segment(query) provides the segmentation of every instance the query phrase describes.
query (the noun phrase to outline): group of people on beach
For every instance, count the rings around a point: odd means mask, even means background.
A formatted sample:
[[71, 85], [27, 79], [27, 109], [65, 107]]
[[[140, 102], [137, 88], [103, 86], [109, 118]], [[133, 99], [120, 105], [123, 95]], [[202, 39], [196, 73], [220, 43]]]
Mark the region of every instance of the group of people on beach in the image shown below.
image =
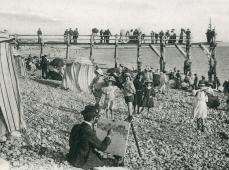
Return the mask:
[[[121, 70], [122, 68], [121, 66], [119, 69], [120, 72], [116, 72], [111, 74], [104, 74], [100, 68], [96, 72], [97, 75], [92, 84], [91, 88], [94, 95], [96, 99], [96, 106], [106, 110], [106, 118], [115, 119], [112, 111], [114, 104], [116, 94], [116, 90], [121, 89], [123, 93], [125, 101], [128, 107], [128, 112], [130, 117], [134, 113], [138, 114], [143, 112], [145, 108], [149, 110], [150, 108], [154, 107], [153, 97], [158, 93], [165, 94], [169, 85], [172, 88], [184, 90], [188, 91], [192, 91], [198, 99], [199, 97], [198, 92], [205, 92], [208, 99], [206, 102], [208, 107], [216, 109], [220, 106], [220, 101], [218, 97], [214, 91], [219, 91], [221, 84], [217, 76], [212, 83], [208, 81], [202, 75], [200, 80], [197, 74], [192, 75], [192, 73], [183, 74], [175, 68], [169, 72], [160, 72], [157, 68], [155, 71], [152, 67], [148, 67], [141, 72], [136, 74], [126, 71]], [[229, 85], [228, 81], [225, 81], [224, 86], [224, 92], [228, 94], [228, 89]], [[103, 107], [100, 107], [101, 98], [104, 93], [105, 98]], [[110, 111], [110, 115], [107, 113]], [[154, 87], [158, 86], [158, 88]], [[203, 97], [202, 93], [201, 97]]]
[[[195, 73], [193, 78], [191, 73], [183, 74], [175, 68], [169, 73], [165, 72], [161, 72], [157, 69], [153, 69], [152, 67], [147, 67], [140, 72], [134, 72], [121, 65], [117, 69], [109, 70], [104, 74], [103, 70], [97, 67], [96, 72], [95, 70], [96, 76], [90, 86], [92, 94], [94, 95], [96, 104], [92, 106], [86, 106], [82, 113], [85, 121], [81, 124], [73, 127], [70, 137], [70, 143], [69, 162], [75, 164], [79, 167], [83, 167], [87, 165], [86, 157], [88, 156], [89, 152], [85, 152], [85, 155], [81, 155], [82, 152], [78, 152], [84, 159], [77, 161], [75, 154], [76, 150], [82, 150], [79, 146], [76, 142], [82, 141], [81, 138], [90, 138], [94, 139], [88, 143], [82, 143], [80, 146], [91, 145], [99, 150], [104, 151], [109, 145], [111, 141], [111, 131], [108, 131], [106, 136], [103, 141], [98, 140], [94, 134], [89, 133], [89, 125], [92, 127], [97, 118], [101, 116], [103, 110], [105, 110], [105, 118], [113, 120], [116, 119], [113, 113], [113, 108], [118, 96], [118, 91], [123, 93], [124, 99], [128, 109], [128, 117], [124, 120], [132, 121], [133, 115], [142, 113], [147, 109], [148, 115], [150, 108], [154, 107], [154, 99], [157, 93], [166, 94], [168, 87], [176, 88], [191, 91], [194, 97], [192, 109], [193, 116], [191, 120], [192, 123], [196, 122], [197, 131], [204, 132], [205, 130], [205, 124], [208, 113], [208, 107], [211, 107], [213, 101], [215, 101], [217, 87], [220, 86], [219, 81], [214, 87], [212, 82], [207, 81], [203, 75], [199, 81], [198, 75]], [[229, 80], [224, 82], [224, 91], [227, 96], [228, 94], [227, 105], [229, 110]], [[79, 135], [80, 128], [87, 136], [81, 135], [80, 138], [76, 138], [77, 134]], [[183, 88], [182, 83], [188, 83], [190, 88]], [[213, 102], [215, 109], [219, 106], [219, 103], [216, 104]], [[176, 86], [172, 86], [173, 82], [175, 82]], [[80, 166], [77, 163], [83, 164]]]
[[[96, 76], [91, 85], [91, 89], [94, 96], [95, 96], [96, 106], [102, 109], [106, 109], [106, 118], [113, 119], [115, 118], [112, 112], [115, 98], [116, 94], [116, 90], [121, 89], [126, 103], [128, 107], [129, 116], [132, 116], [133, 113], [139, 113], [143, 112], [147, 108], [148, 110], [154, 106], [153, 98], [156, 94], [154, 87], [156, 85], [160, 87], [158, 92], [165, 93], [166, 91], [167, 76], [163, 73], [158, 70], [154, 73], [152, 68], [146, 68], [141, 72], [135, 75], [129, 70], [125, 68], [121, 65], [116, 71], [105, 75], [101, 69], [96, 69]], [[102, 107], [100, 105], [102, 95], [105, 95], [104, 103]], [[156, 73], [156, 75], [157, 80], [152, 79]], [[110, 115], [107, 113], [110, 111]]]

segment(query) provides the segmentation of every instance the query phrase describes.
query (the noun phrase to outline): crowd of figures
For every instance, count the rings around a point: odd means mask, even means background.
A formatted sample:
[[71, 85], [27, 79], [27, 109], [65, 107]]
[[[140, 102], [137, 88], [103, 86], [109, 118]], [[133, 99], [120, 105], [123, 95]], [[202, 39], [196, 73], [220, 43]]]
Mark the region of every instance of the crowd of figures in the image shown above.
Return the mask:
[[75, 28], [75, 30], [72, 30], [72, 28], [68, 28], [70, 29], [66, 29], [64, 33], [64, 42], [75, 43], [77, 43], [77, 40], [79, 36], [78, 28]]
[[[188, 29], [184, 30], [186, 29], [181, 28], [179, 36], [177, 36], [175, 29], [173, 29], [165, 31], [161, 30], [160, 32], [151, 31], [150, 36], [148, 36], [138, 28], [134, 29], [127, 30], [123, 29], [120, 30], [119, 37], [118, 41], [121, 43], [137, 43], [140, 38], [141, 42], [144, 42], [149, 41], [153, 44], [155, 44], [160, 43], [160, 39], [164, 39], [162, 40], [167, 44], [173, 44], [177, 43], [181, 44], [186, 43], [186, 39], [189, 37], [190, 38], [191, 31]], [[99, 43], [110, 43], [110, 38], [112, 35], [110, 29], [101, 29], [93, 28], [91, 34], [95, 36], [99, 37]], [[78, 27], [73, 30], [74, 29], [70, 28], [65, 30], [64, 35], [64, 42], [75, 43], [79, 42], [78, 41], [79, 35]], [[39, 28], [37, 32], [38, 39], [38, 43], [42, 43], [42, 32], [40, 28]], [[209, 31], [212, 33], [207, 33], [207, 37], [212, 37], [213, 31]], [[208, 38], [208, 42], [210, 42], [212, 38]], [[119, 34], [115, 34], [116, 37]]]
[[[149, 109], [154, 106], [153, 97], [158, 93], [165, 94], [168, 87], [176, 89], [186, 90], [191, 92], [196, 93], [204, 91], [207, 97], [208, 97], [207, 106], [211, 108], [217, 109], [220, 104], [219, 98], [214, 91], [224, 91], [227, 95], [229, 92], [229, 81], [225, 81], [223, 85], [224, 89], [221, 89], [221, 84], [217, 76], [213, 82], [207, 81], [204, 76], [199, 77], [197, 74], [192, 75], [190, 71], [186, 75], [181, 73], [181, 71], [175, 68], [169, 72], [160, 72], [158, 69], [154, 70], [153, 68], [149, 67], [145, 69], [139, 73], [135, 73], [121, 65], [116, 69], [110, 69], [105, 75], [101, 69], [97, 69], [96, 74], [97, 75], [92, 83], [91, 88], [96, 100], [96, 105], [102, 109], [105, 109], [106, 111], [107, 118], [114, 118], [112, 112], [115, 96], [115, 92], [118, 88], [122, 90], [128, 109], [130, 117], [134, 113], [140, 113], [146, 109], [150, 110]], [[105, 98], [104, 105], [100, 107], [100, 100], [103, 94], [105, 94]], [[108, 112], [110, 111], [110, 117]]]
[[210, 46], [211, 45], [215, 42], [215, 35], [216, 37], [215, 29], [208, 28], [206, 34], [207, 42]]
[[26, 59], [25, 57], [25, 65], [27, 70], [30, 71], [41, 70], [41, 74], [43, 79], [48, 79], [57, 80], [61, 81], [63, 77], [64, 73], [64, 68], [65, 64], [63, 59], [59, 58], [56, 58], [50, 61], [47, 57], [47, 55], [43, 55], [41, 58], [41, 60], [39, 57], [35, 56], [32, 57], [30, 54]]
[[179, 36], [178, 37], [175, 31], [175, 29], [167, 30], [165, 33], [162, 29], [159, 33], [152, 31], [151, 32], [151, 42], [152, 44], [156, 44], [159, 43], [161, 37], [165, 42], [165, 44], [173, 44], [177, 43], [181, 44], [185, 43], [187, 38], [190, 38], [191, 30], [190, 32], [189, 28], [185, 30], [184, 28], [181, 28]]

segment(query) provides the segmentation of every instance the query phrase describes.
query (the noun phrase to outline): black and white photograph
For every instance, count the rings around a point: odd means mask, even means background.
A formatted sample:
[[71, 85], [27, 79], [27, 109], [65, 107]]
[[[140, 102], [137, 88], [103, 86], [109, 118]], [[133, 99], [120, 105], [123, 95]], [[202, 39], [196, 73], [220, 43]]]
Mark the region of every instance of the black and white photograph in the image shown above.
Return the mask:
[[0, 0], [0, 170], [229, 170], [229, 0], [223, 0]]

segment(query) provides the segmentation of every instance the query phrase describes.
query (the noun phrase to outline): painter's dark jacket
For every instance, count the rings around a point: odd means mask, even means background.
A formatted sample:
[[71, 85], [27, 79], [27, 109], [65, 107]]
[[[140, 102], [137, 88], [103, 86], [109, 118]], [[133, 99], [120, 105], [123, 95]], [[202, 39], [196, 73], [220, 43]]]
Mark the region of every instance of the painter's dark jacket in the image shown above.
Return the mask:
[[102, 141], [101, 141], [97, 138], [96, 133], [95, 133], [90, 125], [84, 122], [82, 123], [74, 126], [71, 131], [69, 140], [70, 150], [68, 156], [68, 161], [73, 165], [77, 167], [81, 167], [81, 168], [90, 166], [91, 165], [86, 166], [86, 163], [87, 165], [89, 159], [98, 159], [98, 158], [94, 151], [95, 148], [101, 151], [105, 151], [110, 143], [111, 143], [111, 141], [109, 137], [104, 137], [106, 138]]

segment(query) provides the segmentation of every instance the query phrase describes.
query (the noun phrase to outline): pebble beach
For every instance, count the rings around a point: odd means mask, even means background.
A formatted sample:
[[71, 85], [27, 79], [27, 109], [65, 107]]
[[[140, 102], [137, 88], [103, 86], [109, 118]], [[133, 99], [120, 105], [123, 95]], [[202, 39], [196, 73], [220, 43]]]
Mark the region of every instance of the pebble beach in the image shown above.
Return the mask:
[[[192, 124], [192, 103], [194, 98], [191, 93], [180, 90], [169, 89], [165, 95], [157, 94], [155, 98], [155, 107], [151, 108], [149, 112], [144, 112], [138, 115], [134, 115], [133, 123], [137, 134], [141, 151], [143, 156], [139, 157], [131, 130], [129, 135], [127, 149], [124, 162], [126, 167], [132, 170], [177, 169], [229, 169], [229, 140], [225, 139], [220, 136], [221, 132], [228, 134], [229, 123], [229, 117], [228, 112], [224, 111], [226, 98], [222, 93], [218, 93], [221, 103], [218, 110], [209, 109], [205, 132], [200, 132], [196, 130], [196, 124]], [[19, 79], [25, 119], [27, 126], [27, 137], [17, 138], [12, 138], [5, 143], [0, 143], [0, 157], [8, 160], [11, 164], [13, 170], [41, 170], [50, 169], [54, 170], [77, 169], [70, 166], [64, 158], [69, 149], [68, 144], [69, 133], [73, 125], [82, 122], [82, 116], [80, 112], [86, 104], [94, 103], [93, 95], [80, 92], [74, 92], [61, 89], [58, 83], [45, 83], [28, 77]], [[117, 120], [124, 120], [127, 116], [127, 109], [121, 91], [115, 103], [114, 113]]]

